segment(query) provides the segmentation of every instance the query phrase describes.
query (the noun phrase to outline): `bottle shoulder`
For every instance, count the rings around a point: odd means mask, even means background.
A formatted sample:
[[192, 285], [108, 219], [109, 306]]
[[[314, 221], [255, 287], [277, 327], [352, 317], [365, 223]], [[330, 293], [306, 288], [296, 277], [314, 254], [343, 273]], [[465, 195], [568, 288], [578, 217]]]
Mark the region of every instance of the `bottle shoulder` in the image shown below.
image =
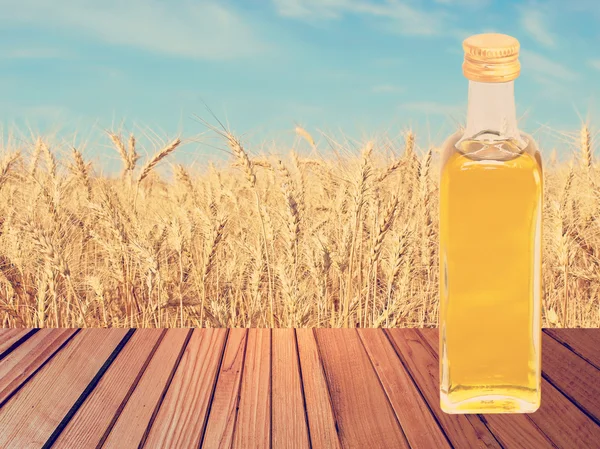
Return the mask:
[[462, 158], [466, 160], [481, 161], [507, 161], [518, 158], [522, 156], [535, 162], [541, 173], [542, 169], [542, 160], [538, 145], [534, 138], [530, 134], [523, 132], [519, 133], [524, 144], [520, 145], [514, 140], [503, 140], [489, 141], [473, 139], [464, 139], [463, 130], [459, 130], [448, 137], [444, 142], [440, 150], [441, 160], [441, 167], [442, 171], [448, 163], [450, 159]]

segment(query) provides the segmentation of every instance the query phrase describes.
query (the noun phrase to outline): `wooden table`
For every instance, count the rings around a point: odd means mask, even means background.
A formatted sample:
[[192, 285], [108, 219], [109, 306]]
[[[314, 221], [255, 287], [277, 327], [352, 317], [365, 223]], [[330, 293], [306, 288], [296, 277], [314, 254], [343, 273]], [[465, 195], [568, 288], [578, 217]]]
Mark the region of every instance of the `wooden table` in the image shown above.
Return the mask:
[[600, 448], [600, 329], [544, 330], [542, 406], [535, 414], [446, 415], [439, 408], [437, 329], [358, 330], [176, 329], [56, 329], [32, 330], [4, 329], [0, 331], [0, 448], [159, 448], [163, 449], [285, 447], [340, 448]]

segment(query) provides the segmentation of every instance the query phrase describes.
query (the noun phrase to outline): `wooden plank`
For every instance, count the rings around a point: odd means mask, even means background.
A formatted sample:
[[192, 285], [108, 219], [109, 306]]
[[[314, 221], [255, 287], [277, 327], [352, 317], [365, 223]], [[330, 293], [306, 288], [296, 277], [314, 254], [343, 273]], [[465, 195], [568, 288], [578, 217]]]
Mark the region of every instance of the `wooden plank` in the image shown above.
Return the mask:
[[548, 328], [543, 331], [586, 360], [600, 370], [600, 329], [562, 329]]
[[121, 412], [136, 386], [159, 343], [164, 334], [164, 329], [137, 329], [133, 335], [118, 355], [100, 381], [55, 440], [53, 448], [69, 448], [88, 449], [97, 448]]
[[359, 334], [384, 389], [406, 436], [411, 448], [416, 449], [421, 448], [426, 449], [434, 447], [442, 449], [451, 447], [430, 409], [412, 380], [385, 334], [381, 329], [360, 329]]
[[168, 329], [137, 385], [102, 445], [103, 449], [113, 448], [120, 449], [138, 448], [142, 443], [148, 428], [165, 394], [182, 354], [191, 332], [189, 329]]
[[143, 448], [168, 448], [195, 449], [199, 448], [204, 430], [227, 335], [227, 329], [195, 329], [188, 344], [154, 422], [145, 443]]
[[542, 370], [545, 377], [567, 397], [590, 415], [600, 426], [600, 370], [580, 357], [547, 334], [543, 334], [542, 347]]
[[0, 406], [7, 400], [9, 396], [49, 359], [53, 356], [66, 341], [74, 335], [77, 329], [41, 329], [26, 340], [14, 350], [7, 355], [0, 363]]
[[422, 338], [417, 329], [407, 329], [390, 329], [386, 331], [395, 349], [407, 370], [418, 387], [433, 413], [453, 446], [457, 447], [480, 448], [497, 448], [501, 447], [490, 431], [477, 415], [446, 414], [440, 408], [439, 365], [435, 354], [426, 341]]
[[230, 329], [228, 335], [224, 354], [210, 410], [202, 447], [209, 449], [229, 449], [232, 445], [234, 428], [236, 420], [240, 389], [247, 338], [247, 329]]
[[390, 448], [409, 448], [408, 444], [385, 393], [373, 368], [356, 330], [314, 329], [328, 383], [334, 412], [337, 419], [339, 436], [343, 447], [358, 448], [372, 447], [381, 449]]
[[299, 367], [295, 333], [294, 329], [272, 329], [272, 443], [275, 448], [310, 448], [307, 426], [307, 422]]
[[340, 449], [341, 447], [337, 431], [337, 427], [327, 383], [313, 329], [297, 329], [296, 331], [303, 387], [311, 441], [313, 448], [323, 448]]
[[4, 449], [14, 448], [16, 449], [41, 448], [46, 441], [91, 383], [97, 379], [97, 375], [120, 347], [119, 345], [127, 334], [127, 329], [86, 329], [81, 331], [60, 351], [0, 409], [0, 446]]
[[486, 423], [499, 442], [506, 448], [519, 448], [552, 449], [556, 448], [552, 441], [530, 420], [528, 416], [519, 414], [487, 414], [479, 416]]
[[596, 425], [591, 419], [550, 383], [542, 378], [542, 398], [540, 407], [535, 413], [527, 415], [553, 442], [559, 448], [569, 449], [576, 448], [600, 448], [600, 426]]
[[[552, 449], [554, 446], [547, 436], [524, 414], [488, 414], [484, 415], [478, 415], [492, 432], [498, 441], [505, 447], [526, 447], [545, 448]], [[439, 351], [439, 335], [437, 329], [420, 329], [419, 332], [431, 347], [437, 358]]]
[[249, 329], [240, 396], [238, 414], [234, 431], [233, 448], [247, 449], [258, 448], [270, 448], [271, 440], [271, 329]]
[[2, 328], [0, 331], [0, 360], [5, 357], [5, 353], [15, 345], [19, 344], [36, 331], [35, 329], [9, 328]]

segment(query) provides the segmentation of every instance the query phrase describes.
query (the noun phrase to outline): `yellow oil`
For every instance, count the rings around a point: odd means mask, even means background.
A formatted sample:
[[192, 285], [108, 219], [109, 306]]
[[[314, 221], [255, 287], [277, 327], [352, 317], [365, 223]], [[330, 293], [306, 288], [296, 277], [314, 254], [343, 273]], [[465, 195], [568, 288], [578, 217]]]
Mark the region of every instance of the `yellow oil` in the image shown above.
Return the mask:
[[542, 171], [539, 155], [532, 140], [525, 150], [519, 149], [514, 141], [494, 142], [465, 141], [447, 151], [441, 174], [440, 195], [440, 344], [441, 408], [448, 413], [481, 413], [534, 412], [540, 405], [541, 285], [541, 247]]

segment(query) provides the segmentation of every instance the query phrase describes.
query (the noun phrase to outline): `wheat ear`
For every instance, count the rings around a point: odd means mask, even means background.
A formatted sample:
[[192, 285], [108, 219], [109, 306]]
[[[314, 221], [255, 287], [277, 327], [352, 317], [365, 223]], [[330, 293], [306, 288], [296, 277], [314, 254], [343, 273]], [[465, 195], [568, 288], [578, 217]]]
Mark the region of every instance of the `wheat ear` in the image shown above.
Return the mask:
[[170, 143], [164, 147], [158, 152], [142, 167], [139, 175], [137, 181], [138, 184], [145, 179], [159, 162], [170, 154], [181, 144], [181, 139], [177, 138]]

